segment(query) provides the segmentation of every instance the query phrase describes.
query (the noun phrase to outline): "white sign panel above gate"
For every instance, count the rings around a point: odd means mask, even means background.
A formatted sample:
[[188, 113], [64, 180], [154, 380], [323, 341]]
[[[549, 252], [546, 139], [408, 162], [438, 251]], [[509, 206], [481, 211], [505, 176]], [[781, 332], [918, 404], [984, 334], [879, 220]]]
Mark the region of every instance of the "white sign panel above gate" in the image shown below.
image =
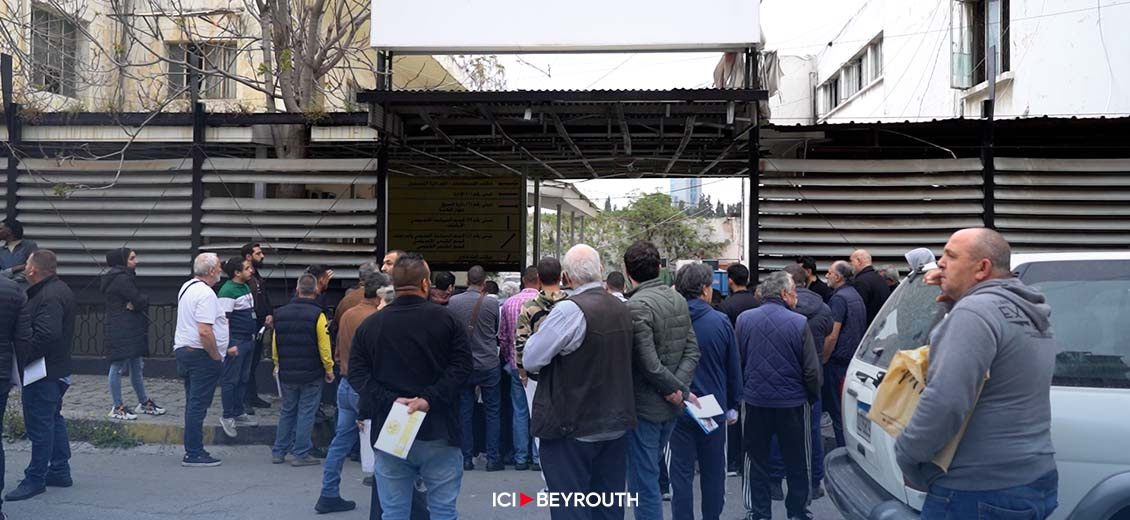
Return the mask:
[[372, 0], [371, 43], [373, 47], [398, 53], [437, 54], [530, 53], [621, 51], [727, 51], [747, 48], [760, 41], [759, 0], [708, 0], [693, 2], [682, 0], [574, 0], [563, 2], [540, 0]]

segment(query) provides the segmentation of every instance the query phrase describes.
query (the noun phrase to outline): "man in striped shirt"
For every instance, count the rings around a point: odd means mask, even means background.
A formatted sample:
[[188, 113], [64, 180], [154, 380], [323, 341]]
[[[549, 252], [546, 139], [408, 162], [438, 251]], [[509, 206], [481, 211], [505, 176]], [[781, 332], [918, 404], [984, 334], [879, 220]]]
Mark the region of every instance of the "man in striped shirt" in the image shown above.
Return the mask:
[[[525, 303], [537, 297], [540, 286], [537, 266], [528, 266], [523, 273], [522, 280], [523, 290], [507, 299], [502, 306], [498, 334], [502, 357], [511, 380], [511, 389], [510, 393], [513, 411], [512, 429], [515, 469], [520, 470], [529, 470], [530, 459], [529, 414], [525, 390], [525, 382], [520, 375], [516, 361], [515, 342], [519, 316]], [[535, 448], [532, 462], [537, 466], [540, 462]]]

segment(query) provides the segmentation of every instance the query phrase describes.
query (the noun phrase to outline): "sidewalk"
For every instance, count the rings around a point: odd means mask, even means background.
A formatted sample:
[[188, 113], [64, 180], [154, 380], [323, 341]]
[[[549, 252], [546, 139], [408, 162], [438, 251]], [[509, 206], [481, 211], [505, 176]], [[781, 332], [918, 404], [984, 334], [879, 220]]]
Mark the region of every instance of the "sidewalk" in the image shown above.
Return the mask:
[[[139, 414], [136, 421], [120, 421], [107, 417], [112, 405], [106, 376], [73, 375], [73, 383], [64, 397], [62, 413], [67, 420], [81, 420], [121, 425], [130, 433], [148, 444], [182, 444], [184, 431], [185, 394], [182, 380], [145, 377], [146, 392], [153, 401], [166, 410], [166, 414], [159, 416]], [[219, 419], [222, 415], [222, 405], [219, 386], [217, 387], [213, 403], [204, 422], [204, 444], [209, 445], [269, 445], [273, 443], [278, 421], [279, 399], [277, 395], [260, 395], [272, 404], [270, 408], [257, 408], [253, 417], [260, 425], [253, 427], [239, 427], [237, 438], [226, 437], [219, 425]], [[314, 436], [315, 446], [326, 447], [333, 433], [332, 420], [315, 424]], [[127, 377], [123, 377], [123, 403], [132, 410], [138, 403]], [[13, 388], [9, 397], [7, 412], [22, 415], [19, 389]], [[333, 408], [329, 407], [326, 412], [332, 412]]]

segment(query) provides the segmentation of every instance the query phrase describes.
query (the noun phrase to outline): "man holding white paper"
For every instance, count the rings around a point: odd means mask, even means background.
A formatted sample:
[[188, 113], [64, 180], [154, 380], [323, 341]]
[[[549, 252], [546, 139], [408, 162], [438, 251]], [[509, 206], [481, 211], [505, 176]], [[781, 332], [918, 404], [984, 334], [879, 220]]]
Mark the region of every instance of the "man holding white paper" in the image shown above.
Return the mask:
[[[742, 375], [735, 333], [727, 315], [711, 308], [713, 273], [709, 266], [702, 264], [688, 264], [678, 271], [675, 283], [676, 290], [687, 299], [691, 319], [701, 356], [690, 387], [692, 394], [697, 396], [703, 411], [708, 402], [716, 407], [713, 411], [716, 415], [708, 417], [720, 427], [723, 423], [736, 424], [742, 389]], [[701, 518], [705, 520], [717, 520], [721, 514], [725, 501], [726, 455], [725, 428], [719, 428], [707, 433], [688, 414], [678, 416], [670, 441], [670, 475], [672, 490], [672, 515], [675, 520], [691, 520], [695, 519], [693, 486], [696, 462], [700, 470], [701, 506]], [[700, 408], [688, 404], [689, 412]]]
[[71, 367], [71, 352], [75, 315], [75, 299], [70, 289], [56, 274], [58, 257], [49, 250], [38, 250], [28, 258], [25, 270], [28, 282], [26, 310], [31, 322], [32, 333], [29, 351], [24, 363], [32, 365], [41, 360], [45, 366], [47, 376], [22, 388], [23, 413], [28, 436], [32, 445], [32, 454], [23, 480], [16, 489], [6, 495], [5, 499], [11, 501], [24, 500], [44, 492], [47, 486], [58, 487], [70, 487], [72, 483], [69, 464], [70, 452], [68, 432], [61, 411], [63, 397], [70, 385]]
[[433, 520], [457, 519], [456, 505], [462, 481], [462, 431], [459, 414], [459, 389], [472, 372], [472, 360], [465, 325], [444, 307], [428, 302], [427, 297], [430, 291], [430, 271], [423, 257], [412, 252], [399, 255], [391, 272], [397, 296], [393, 302], [364, 321], [355, 334], [348, 362], [348, 381], [361, 397], [359, 419], [373, 419], [368, 443], [375, 444], [383, 428], [394, 403], [405, 405], [409, 414], [419, 411], [427, 413], [404, 458], [381, 451], [376, 452], [372, 510], [383, 509], [383, 519], [410, 519], [415, 481], [420, 477], [427, 487], [427, 508]]

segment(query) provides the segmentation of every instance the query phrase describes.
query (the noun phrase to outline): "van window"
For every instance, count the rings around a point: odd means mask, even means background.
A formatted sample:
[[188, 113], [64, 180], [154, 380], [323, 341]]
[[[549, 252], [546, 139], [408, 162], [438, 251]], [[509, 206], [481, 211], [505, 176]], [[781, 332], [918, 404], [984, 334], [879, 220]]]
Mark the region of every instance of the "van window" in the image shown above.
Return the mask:
[[1023, 265], [1019, 271], [1022, 280], [1043, 292], [1052, 308], [1051, 322], [1058, 350], [1053, 385], [1117, 388], [1130, 388], [1130, 274], [1130, 260], [1083, 260], [1079, 261], [1040, 262]]
[[944, 317], [946, 309], [935, 301], [940, 292], [939, 286], [928, 286], [923, 282], [924, 276], [914, 274], [900, 285], [888, 300], [865, 335], [856, 354], [860, 360], [886, 369], [897, 351], [915, 349], [928, 343], [930, 331]]

